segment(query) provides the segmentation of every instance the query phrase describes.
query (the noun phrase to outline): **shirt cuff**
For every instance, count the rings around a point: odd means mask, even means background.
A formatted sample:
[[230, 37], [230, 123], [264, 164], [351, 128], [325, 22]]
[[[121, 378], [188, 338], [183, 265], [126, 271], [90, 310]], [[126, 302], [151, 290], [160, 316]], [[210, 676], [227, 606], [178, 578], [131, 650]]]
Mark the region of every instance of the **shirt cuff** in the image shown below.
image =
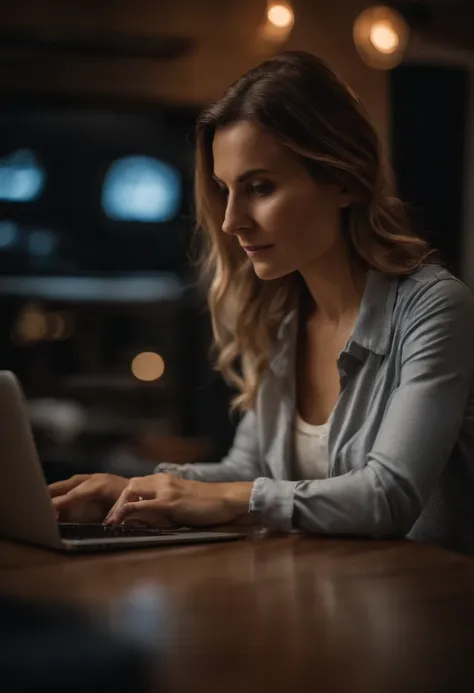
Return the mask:
[[285, 531], [293, 529], [292, 520], [294, 505], [294, 501], [295, 487], [298, 482], [285, 481], [279, 481], [263, 477], [259, 477], [254, 481], [249, 506], [249, 511], [260, 515], [263, 525], [269, 528]]
[[164, 462], [158, 464], [154, 469], [154, 473], [171, 473], [178, 477], [185, 478], [185, 465], [180, 465], [173, 463]]

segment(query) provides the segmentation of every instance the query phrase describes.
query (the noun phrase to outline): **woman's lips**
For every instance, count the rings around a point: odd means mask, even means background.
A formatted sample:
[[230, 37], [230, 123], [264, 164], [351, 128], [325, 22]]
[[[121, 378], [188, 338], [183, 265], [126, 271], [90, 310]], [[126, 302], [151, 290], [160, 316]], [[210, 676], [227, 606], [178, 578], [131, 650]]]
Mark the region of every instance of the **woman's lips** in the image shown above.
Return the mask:
[[263, 245], [259, 246], [253, 245], [255, 246], [243, 246], [243, 248], [249, 257], [250, 256], [254, 256], [265, 253], [267, 251], [273, 248], [275, 246], [271, 245]]

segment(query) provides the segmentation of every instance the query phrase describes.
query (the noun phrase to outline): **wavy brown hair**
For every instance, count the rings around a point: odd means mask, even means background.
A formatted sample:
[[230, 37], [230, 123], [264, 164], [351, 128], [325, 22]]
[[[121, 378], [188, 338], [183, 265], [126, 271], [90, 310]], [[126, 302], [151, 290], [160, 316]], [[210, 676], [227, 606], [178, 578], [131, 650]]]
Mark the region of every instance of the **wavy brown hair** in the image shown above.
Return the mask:
[[198, 236], [202, 241], [200, 262], [201, 276], [206, 283], [217, 357], [216, 367], [240, 392], [232, 401], [232, 409], [250, 409], [255, 405], [256, 395], [275, 346], [278, 328], [285, 314], [297, 306], [302, 283], [298, 273], [263, 282], [256, 276], [252, 265], [232, 236], [222, 232], [226, 203], [213, 177], [213, 140], [216, 129], [241, 121], [256, 123], [296, 154], [317, 182], [339, 182], [356, 200], [342, 212], [343, 227], [351, 257], [366, 268], [374, 268], [389, 275], [403, 275], [414, 271], [422, 265], [439, 261], [436, 251], [430, 249], [426, 241], [410, 230], [404, 205], [393, 193], [389, 166], [383, 157], [378, 136], [362, 103], [350, 88], [336, 76], [324, 61], [308, 53], [293, 51], [283, 53], [253, 68], [230, 86], [222, 98], [202, 113], [197, 122], [195, 189]]

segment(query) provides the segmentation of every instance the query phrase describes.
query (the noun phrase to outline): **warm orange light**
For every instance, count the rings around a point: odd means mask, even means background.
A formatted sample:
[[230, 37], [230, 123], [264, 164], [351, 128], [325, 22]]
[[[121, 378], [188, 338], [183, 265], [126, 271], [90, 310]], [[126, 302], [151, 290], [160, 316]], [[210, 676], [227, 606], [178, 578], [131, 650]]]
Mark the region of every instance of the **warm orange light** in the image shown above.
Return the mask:
[[23, 309], [18, 318], [15, 330], [16, 335], [20, 342], [33, 342], [40, 341], [45, 338], [47, 331], [47, 321], [44, 312], [33, 304], [29, 304]]
[[363, 60], [370, 66], [377, 69], [391, 69], [397, 66], [402, 60], [406, 50], [410, 36], [410, 29], [402, 15], [391, 7], [381, 5], [369, 7], [361, 13], [354, 22], [353, 36], [356, 47]]
[[294, 14], [292, 8], [285, 3], [274, 3], [276, 4], [271, 4], [267, 11], [267, 17], [269, 22], [274, 26], [280, 29], [283, 29], [291, 27], [294, 21]]
[[131, 364], [131, 370], [134, 376], [139, 380], [149, 382], [159, 379], [163, 374], [165, 369], [164, 359], [159, 354], [152, 352], [143, 352], [135, 356]]
[[47, 340], [56, 341], [58, 340], [63, 341], [67, 339], [71, 336], [73, 329], [73, 323], [71, 315], [67, 312], [63, 311], [51, 312], [45, 315], [47, 322]]
[[373, 25], [370, 31], [370, 40], [376, 49], [385, 54], [390, 54], [396, 51], [400, 43], [398, 35], [390, 23], [385, 21], [379, 21]]

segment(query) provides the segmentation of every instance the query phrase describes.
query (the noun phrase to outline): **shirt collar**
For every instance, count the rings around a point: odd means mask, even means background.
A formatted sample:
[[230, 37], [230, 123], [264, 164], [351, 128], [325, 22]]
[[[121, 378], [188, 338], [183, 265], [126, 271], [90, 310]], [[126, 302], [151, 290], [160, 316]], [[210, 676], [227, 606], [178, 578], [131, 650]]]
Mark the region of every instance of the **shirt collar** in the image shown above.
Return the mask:
[[[352, 334], [347, 344], [345, 351], [361, 359], [361, 350], [370, 351], [380, 355], [386, 354], [391, 340], [392, 328], [392, 316], [398, 288], [398, 276], [391, 276], [371, 268], [368, 273], [367, 280], [359, 311]], [[278, 376], [285, 372], [296, 347], [297, 325], [297, 309], [292, 309], [283, 319], [277, 335], [277, 347], [275, 355], [270, 362], [270, 367]]]
[[355, 342], [361, 347], [380, 355], [386, 354], [390, 344], [392, 332], [392, 318], [398, 287], [399, 276], [391, 276], [371, 268], [369, 272], [360, 308], [350, 341]]

